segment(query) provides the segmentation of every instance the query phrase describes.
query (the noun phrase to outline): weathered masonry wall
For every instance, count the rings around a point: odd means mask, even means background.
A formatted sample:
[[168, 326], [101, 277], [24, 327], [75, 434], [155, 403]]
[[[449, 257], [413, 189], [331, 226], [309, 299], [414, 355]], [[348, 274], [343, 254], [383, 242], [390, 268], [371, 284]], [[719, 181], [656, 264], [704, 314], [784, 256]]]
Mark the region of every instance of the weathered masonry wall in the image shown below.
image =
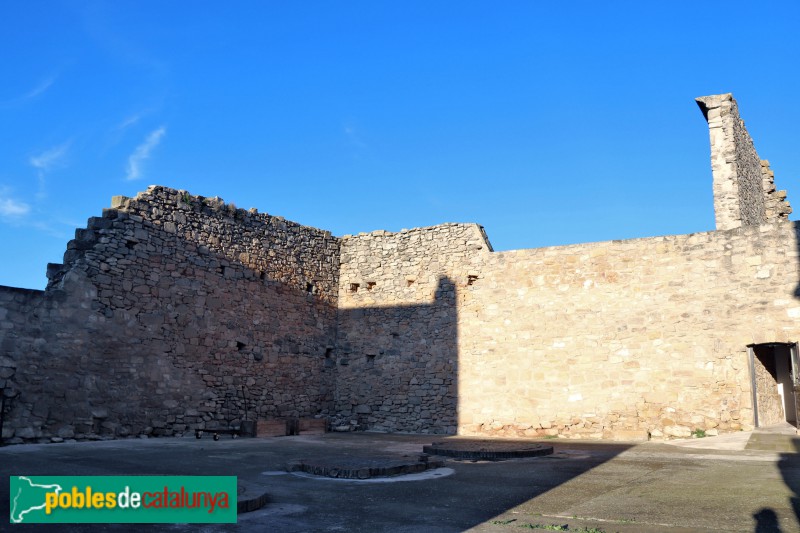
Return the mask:
[[50, 283], [44, 294], [28, 295], [7, 289], [0, 291], [0, 315], [4, 314], [0, 367], [15, 369], [4, 385], [17, 396], [5, 424], [4, 437], [11, 440], [182, 433], [186, 428], [225, 426], [246, 417], [331, 415], [335, 367], [325, 364], [325, 353], [333, 349], [338, 281], [339, 240], [325, 232], [252, 211], [248, 212], [219, 201], [161, 187], [152, 187], [134, 198], [115, 197], [115, 207], [90, 220], [87, 230], [78, 230], [65, 255], [65, 264], [49, 266]]
[[[764, 343], [792, 343], [800, 340], [800, 267], [797, 224], [785, 220], [790, 210], [783, 191], [776, 191], [770, 165], [758, 157], [730, 94], [698, 99], [710, 124], [717, 232], [494, 253], [482, 227], [474, 224], [447, 224], [392, 233], [381, 231], [343, 237], [184, 192], [155, 186], [133, 198], [118, 197], [68, 244], [63, 265], [48, 265], [49, 284], [45, 292], [0, 287], [0, 394], [7, 398], [2, 435], [7, 442], [179, 434], [192, 429], [237, 425], [240, 421], [292, 416], [327, 418], [334, 428], [509, 436], [558, 436], [576, 438], [686, 437], [695, 429], [724, 432], [751, 428], [754, 418], [747, 346]], [[762, 364], [755, 379], [766, 405], [763, 420], [778, 419], [776, 384]]]
[[348, 425], [379, 430], [436, 433], [455, 433], [457, 428], [457, 403], [462, 392], [458, 386], [459, 364], [457, 317], [457, 288], [477, 277], [482, 257], [492, 250], [481, 227], [474, 224], [448, 224], [440, 226], [390, 233], [382, 231], [342, 238], [337, 349], [338, 366], [337, 385], [337, 426]]
[[[785, 420], [783, 403], [777, 387], [776, 358], [775, 354], [771, 350], [764, 354], [756, 353], [753, 359], [753, 364], [756, 399], [758, 406], [759, 426], [767, 426], [780, 423]], [[765, 366], [765, 362], [769, 367]]]
[[711, 147], [711, 159], [713, 178], [714, 205], [717, 230], [731, 229], [744, 225], [758, 225], [774, 219], [785, 219], [792, 211], [786, 199], [786, 191], [777, 191], [774, 184], [774, 174], [769, 167], [769, 162], [760, 160], [739, 113], [737, 104], [731, 93], [697, 98], [697, 102], [708, 122]]
[[[348, 366], [339, 367], [337, 412], [373, 429], [416, 431], [447, 431], [454, 415], [458, 421], [458, 433], [515, 436], [558, 435], [577, 438], [616, 438], [646, 434], [658, 437], [686, 437], [695, 429], [730, 431], [752, 428], [753, 416], [746, 346], [755, 342], [786, 342], [799, 337], [797, 224], [777, 223], [717, 232], [496, 253], [481, 244], [478, 231], [465, 235], [448, 226], [398, 234], [373, 234], [343, 241], [339, 302], [348, 311], [340, 316], [338, 347]], [[447, 280], [447, 299], [441, 300], [433, 296], [437, 279]], [[407, 245], [410, 235], [430, 245]], [[446, 321], [432, 322], [430, 316], [448, 317]]]
[[559, 435], [596, 438], [612, 436], [645, 430], [654, 436], [688, 436], [693, 429], [728, 431], [751, 428], [753, 421], [746, 345], [764, 341], [786, 342], [800, 338], [798, 288], [798, 225], [791, 222], [716, 232], [499, 253], [489, 256], [476, 283], [466, 288], [463, 304], [459, 306], [460, 399], [459, 406], [460, 432], [508, 435]]

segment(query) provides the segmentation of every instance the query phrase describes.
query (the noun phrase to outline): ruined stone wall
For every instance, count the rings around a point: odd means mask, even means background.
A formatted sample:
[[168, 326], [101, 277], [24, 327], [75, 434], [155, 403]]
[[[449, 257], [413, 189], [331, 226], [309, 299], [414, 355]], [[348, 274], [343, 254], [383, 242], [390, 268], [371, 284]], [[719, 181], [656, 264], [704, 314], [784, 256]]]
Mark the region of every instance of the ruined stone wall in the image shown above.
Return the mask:
[[465, 302], [459, 307], [460, 397], [459, 410], [460, 432], [505, 435], [559, 435], [596, 438], [645, 430], [655, 436], [687, 436], [694, 429], [729, 431], [752, 427], [753, 419], [746, 345], [756, 342], [786, 342], [800, 338], [797, 224], [776, 223], [736, 230], [497, 253], [490, 256], [476, 282], [466, 289]]
[[11, 405], [2, 435], [11, 442], [179, 434], [191, 429], [237, 425], [239, 420], [291, 416], [328, 416], [338, 428], [512, 436], [560, 436], [573, 438], [686, 437], [694, 430], [733, 431], [752, 428], [753, 410], [746, 347], [752, 343], [797, 341], [800, 336], [798, 225], [784, 221], [791, 210], [765, 161], [760, 162], [730, 94], [698, 99], [709, 122], [717, 232], [494, 253], [482, 228], [474, 224], [450, 224], [391, 233], [381, 231], [338, 239], [325, 232], [179, 191], [154, 186], [134, 198], [115, 197], [112, 208], [91, 220], [68, 245], [63, 265], [49, 265], [46, 292], [0, 288], [0, 384]]
[[20, 394], [6, 422], [5, 437], [12, 440], [131, 435], [140, 434], [170, 435], [194, 428], [226, 426], [245, 417], [245, 406], [252, 421], [256, 417], [329, 415], [333, 406], [334, 367], [325, 364], [325, 355], [334, 345], [338, 274], [339, 240], [326, 232], [253, 211], [244, 211], [219, 201], [161, 187], [152, 187], [134, 198], [115, 197], [114, 208], [89, 221], [88, 229], [76, 231], [76, 239], [69, 243], [64, 265], [50, 265], [48, 289], [25, 308], [17, 307], [12, 316], [28, 316], [28, 324], [3, 344], [2, 365], [15, 364], [14, 383]]
[[778, 384], [775, 372], [775, 355], [770, 349], [765, 355], [769, 358], [770, 369], [767, 369], [761, 358], [757, 355], [754, 356], [754, 377], [759, 420], [759, 426], [762, 427], [778, 424], [785, 421], [784, 411], [782, 399], [778, 391]]
[[458, 397], [464, 392], [458, 389], [459, 365], [457, 315], [457, 288], [467, 284], [479, 274], [483, 256], [492, 250], [481, 227], [474, 224], [446, 224], [392, 233], [382, 231], [345, 237], [342, 241], [339, 286], [339, 314], [336, 355], [338, 365], [336, 403], [338, 416], [335, 424], [380, 430], [434, 433], [456, 433]]
[[717, 230], [731, 229], [744, 225], [756, 225], [779, 218], [786, 218], [791, 211], [784, 191], [775, 191], [774, 174], [770, 171], [768, 162], [760, 160], [744, 122], [740, 117], [737, 104], [731, 93], [697, 98], [697, 101], [708, 122], [711, 148], [711, 159], [713, 178], [714, 205]]
[[788, 193], [784, 190], [777, 190], [774, 180], [774, 173], [770, 167], [769, 161], [765, 160], [761, 160], [762, 186], [765, 193], [765, 211], [767, 220], [786, 220], [792, 212], [792, 208], [786, 198]]
[[[446, 226], [397, 234], [372, 234], [343, 239], [340, 284], [340, 313], [337, 349], [339, 360], [337, 412], [371, 429], [452, 432], [451, 421], [455, 416], [459, 433], [510, 436], [558, 435], [572, 438], [687, 437], [695, 429], [724, 432], [751, 428], [753, 419], [746, 345], [756, 342], [786, 342], [800, 337], [799, 315], [797, 225], [777, 223], [727, 231], [495, 253], [490, 253], [469, 226]], [[433, 296], [444, 279], [446, 296]]]
[[[3, 431], [0, 437], [5, 436], [10, 437], [14, 432], [6, 415], [17, 403], [20, 391], [20, 387], [17, 375], [17, 369], [22, 363], [18, 361], [17, 347], [25, 347], [22, 354], [33, 347], [36, 336], [36, 329], [31, 325], [37, 321], [34, 311], [43, 300], [44, 291], [23, 289], [0, 286], [0, 398], [4, 398], [4, 410], [0, 414], [0, 418], [4, 418]], [[20, 429], [22, 434], [31, 438], [35, 435], [32, 429]]]

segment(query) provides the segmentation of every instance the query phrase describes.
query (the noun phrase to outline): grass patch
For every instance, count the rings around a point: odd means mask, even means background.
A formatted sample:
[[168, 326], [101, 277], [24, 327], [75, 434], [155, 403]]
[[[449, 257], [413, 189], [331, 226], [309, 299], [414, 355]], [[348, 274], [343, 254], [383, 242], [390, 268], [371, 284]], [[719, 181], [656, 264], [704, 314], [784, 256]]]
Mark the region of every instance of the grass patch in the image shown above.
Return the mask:
[[599, 528], [570, 528], [568, 524], [561, 525], [553, 524], [536, 524], [531, 523], [518, 526], [518, 527], [528, 529], [537, 530], [558, 531], [576, 533], [609, 533]]

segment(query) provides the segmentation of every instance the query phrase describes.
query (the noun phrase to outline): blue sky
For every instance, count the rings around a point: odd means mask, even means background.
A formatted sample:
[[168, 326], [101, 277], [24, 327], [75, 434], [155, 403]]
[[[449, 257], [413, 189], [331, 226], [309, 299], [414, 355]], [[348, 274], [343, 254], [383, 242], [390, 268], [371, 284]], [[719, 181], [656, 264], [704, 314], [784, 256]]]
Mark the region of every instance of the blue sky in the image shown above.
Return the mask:
[[281, 216], [340, 235], [383, 229], [392, 231], [447, 222], [476, 222], [484, 225], [496, 250], [713, 230], [713, 211], [707, 127], [693, 97], [733, 91], [761, 157], [771, 161], [779, 188], [786, 188], [800, 211], [800, 133], [799, 4], [795, 2], [626, 2], [209, 2], [120, 1], [114, 2], [5, 1], [0, 9], [0, 235], [0, 284], [43, 289], [47, 262], [60, 262], [68, 240], [118, 194], [132, 196], [152, 184], [161, 184]]

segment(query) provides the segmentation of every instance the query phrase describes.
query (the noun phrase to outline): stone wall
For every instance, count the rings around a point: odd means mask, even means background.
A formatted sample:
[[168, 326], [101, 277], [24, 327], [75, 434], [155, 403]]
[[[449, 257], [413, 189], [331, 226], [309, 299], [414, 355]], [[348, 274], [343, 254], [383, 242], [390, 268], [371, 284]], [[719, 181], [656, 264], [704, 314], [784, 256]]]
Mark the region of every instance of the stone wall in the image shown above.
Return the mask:
[[698, 99], [710, 123], [717, 232], [493, 253], [482, 227], [474, 224], [447, 224], [392, 233], [381, 231], [337, 238], [326, 232], [180, 191], [155, 186], [133, 198], [118, 197], [68, 244], [63, 265], [48, 265], [45, 292], [0, 288], [0, 384], [11, 405], [2, 435], [11, 442], [179, 434], [192, 429], [236, 425], [242, 418], [328, 417], [336, 428], [510, 436], [557, 436], [575, 438], [687, 437], [696, 428], [711, 433], [752, 428], [754, 412], [746, 346], [766, 342], [796, 342], [800, 337], [800, 290], [798, 224], [785, 221], [790, 210], [765, 161], [759, 161], [730, 94]]
[[788, 342], [800, 339], [797, 224], [778, 222], [726, 231], [497, 253], [488, 257], [475, 284], [464, 289], [466, 295], [459, 307], [459, 432], [515, 436], [554, 435], [595, 438], [647, 432], [654, 436], [687, 436], [694, 429], [729, 431], [752, 428], [753, 421], [746, 345], [758, 342]]
[[[353, 422], [372, 429], [452, 432], [450, 421], [457, 417], [458, 433], [509, 436], [561, 436], [575, 438], [623, 438], [627, 436], [686, 437], [695, 429], [724, 432], [752, 428], [753, 416], [746, 346], [755, 342], [786, 342], [799, 338], [797, 224], [777, 223], [708, 233], [491, 253], [469, 226], [446, 226], [395, 234], [374, 234], [342, 239], [338, 354], [347, 364], [338, 368], [337, 411]], [[438, 280], [446, 280], [448, 296], [444, 301], [434, 297]]]
[[778, 391], [778, 384], [776, 370], [776, 357], [771, 348], [764, 353], [759, 353], [757, 347], [753, 358], [754, 367], [754, 379], [756, 391], [756, 400], [758, 409], [759, 425], [761, 427], [778, 424], [784, 421], [784, 411], [782, 399]]
[[[3, 403], [4, 409], [0, 413], [0, 419], [4, 420], [1, 438], [9, 438], [13, 436], [15, 431], [6, 413], [10, 413], [17, 402], [20, 392], [20, 385], [17, 376], [18, 367], [25, 364], [26, 360], [18, 361], [17, 346], [33, 346], [37, 330], [31, 324], [36, 322], [35, 310], [43, 301], [44, 291], [22, 289], [0, 286], [0, 398], [5, 398]], [[20, 428], [21, 435], [32, 438], [34, 433], [32, 428]]]
[[774, 180], [774, 173], [770, 167], [769, 161], [765, 160], [761, 160], [762, 185], [765, 196], [765, 212], [767, 220], [786, 220], [792, 212], [792, 208], [786, 199], [787, 193], [785, 190], [777, 190]]
[[760, 160], [739, 113], [737, 104], [731, 93], [696, 98], [708, 122], [711, 148], [711, 159], [713, 178], [714, 205], [717, 230], [731, 229], [744, 225], [757, 225], [776, 218], [786, 218], [792, 209], [785, 200], [785, 191], [776, 191], [774, 185], [774, 175], [769, 169], [769, 163]]
[[338, 369], [337, 384], [337, 426], [349, 426], [379, 430], [433, 433], [455, 433], [457, 425], [459, 355], [458, 346], [456, 286], [468, 284], [480, 272], [481, 258], [492, 250], [481, 227], [474, 224], [447, 224], [439, 226], [389, 233], [383, 231], [344, 237], [342, 241], [337, 348]]
[[[68, 245], [64, 265], [49, 265], [49, 288], [24, 307], [9, 305], [7, 296], [0, 301], [0, 312], [17, 318], [3, 334], [3, 366], [17, 365], [13, 381], [20, 394], [5, 426], [9, 440], [133, 435], [140, 434], [171, 435], [192, 428], [226, 426], [245, 417], [322, 416], [331, 414], [335, 368], [324, 363], [334, 344], [338, 275], [339, 240], [327, 232], [305, 227], [280, 218], [234, 208], [219, 201], [161, 187], [152, 187], [135, 198], [115, 197], [113, 207], [88, 223]], [[18, 328], [22, 315], [29, 321]]]

